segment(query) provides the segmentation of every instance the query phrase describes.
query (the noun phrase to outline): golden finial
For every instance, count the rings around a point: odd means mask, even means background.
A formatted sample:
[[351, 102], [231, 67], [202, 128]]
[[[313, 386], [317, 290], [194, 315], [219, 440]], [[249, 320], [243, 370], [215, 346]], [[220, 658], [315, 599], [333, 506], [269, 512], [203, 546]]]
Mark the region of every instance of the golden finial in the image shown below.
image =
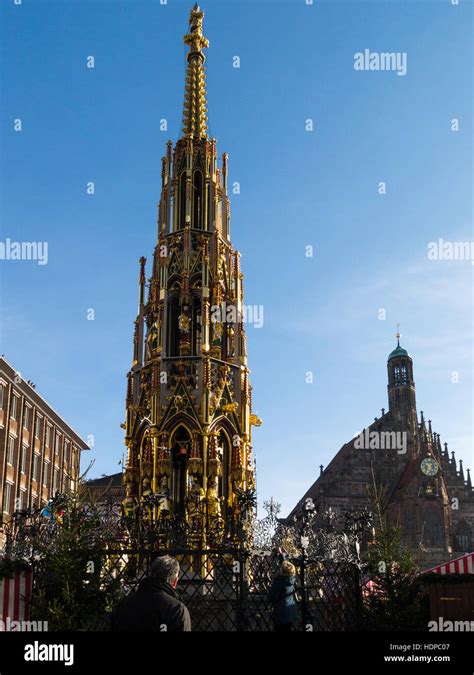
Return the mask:
[[397, 344], [399, 347], [400, 343], [400, 339], [401, 337], [400, 330], [400, 323], [397, 323], [397, 332], [395, 336], [397, 339]]
[[187, 56], [187, 64], [182, 134], [188, 136], [200, 138], [207, 137], [207, 109], [204, 66], [205, 58], [203, 49], [209, 47], [209, 42], [202, 32], [204, 13], [196, 3], [191, 11], [189, 19], [189, 32], [184, 37], [184, 43], [191, 48]]

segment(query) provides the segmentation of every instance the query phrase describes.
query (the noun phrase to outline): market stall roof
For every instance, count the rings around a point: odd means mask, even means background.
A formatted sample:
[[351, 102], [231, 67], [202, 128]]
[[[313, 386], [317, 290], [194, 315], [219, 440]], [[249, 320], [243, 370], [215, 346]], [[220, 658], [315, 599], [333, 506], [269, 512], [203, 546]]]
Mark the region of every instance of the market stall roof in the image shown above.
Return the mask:
[[423, 571], [423, 575], [428, 573], [444, 575], [451, 574], [474, 574], [474, 551], [473, 553], [469, 553], [437, 566]]

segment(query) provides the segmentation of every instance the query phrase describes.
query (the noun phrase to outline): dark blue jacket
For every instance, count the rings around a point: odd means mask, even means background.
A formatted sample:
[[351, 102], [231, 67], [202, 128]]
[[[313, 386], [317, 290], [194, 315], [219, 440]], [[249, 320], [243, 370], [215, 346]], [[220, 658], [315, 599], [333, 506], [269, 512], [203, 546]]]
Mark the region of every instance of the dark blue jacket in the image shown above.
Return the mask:
[[269, 592], [269, 599], [273, 606], [273, 619], [276, 624], [287, 624], [295, 622], [297, 618], [297, 611], [295, 593], [295, 586], [296, 578], [293, 576], [280, 574], [275, 577]]

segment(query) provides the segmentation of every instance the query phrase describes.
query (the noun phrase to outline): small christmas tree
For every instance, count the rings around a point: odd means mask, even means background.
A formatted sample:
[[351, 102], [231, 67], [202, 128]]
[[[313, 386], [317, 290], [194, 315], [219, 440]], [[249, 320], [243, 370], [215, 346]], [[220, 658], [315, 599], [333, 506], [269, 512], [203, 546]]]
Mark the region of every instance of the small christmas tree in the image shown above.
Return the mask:
[[373, 485], [369, 491], [377, 527], [373, 531], [373, 541], [369, 545], [366, 561], [371, 587], [365, 589], [363, 611], [365, 628], [369, 630], [421, 630], [426, 629], [428, 619], [426, 600], [420, 579], [418, 567], [413, 559], [411, 551], [402, 544], [402, 531], [400, 527], [390, 526], [387, 521], [387, 502], [386, 491], [376, 484], [373, 472]]
[[9, 549], [15, 557], [29, 563], [33, 570], [33, 590], [31, 602], [31, 620], [47, 621], [49, 631], [105, 630], [108, 626], [108, 612], [120, 596], [120, 585], [113, 574], [109, 574], [107, 562], [109, 545], [117, 534], [104, 523], [103, 508], [90, 500], [87, 489], [83, 486], [77, 494], [57, 495], [49, 501], [47, 507], [30, 516], [16, 528], [14, 536], [9, 543]]

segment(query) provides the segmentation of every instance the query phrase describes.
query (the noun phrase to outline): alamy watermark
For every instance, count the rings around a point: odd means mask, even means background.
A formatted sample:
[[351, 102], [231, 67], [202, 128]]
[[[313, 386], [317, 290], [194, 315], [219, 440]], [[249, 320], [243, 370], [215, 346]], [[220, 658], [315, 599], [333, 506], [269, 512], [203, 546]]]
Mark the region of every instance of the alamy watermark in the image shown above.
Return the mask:
[[39, 632], [48, 631], [48, 621], [35, 621], [13, 620], [8, 615], [5, 620], [0, 620], [0, 632]]
[[65, 666], [70, 666], [74, 664], [74, 644], [47, 644], [36, 641], [34, 643], [25, 645], [24, 650], [24, 660], [31, 662], [43, 662], [47, 661], [51, 662], [63, 662]]
[[40, 242], [12, 241], [9, 237], [4, 241], [0, 241], [0, 260], [17, 261], [33, 260], [37, 261], [38, 265], [46, 265], [48, 262], [48, 242]]
[[354, 443], [354, 448], [367, 450], [374, 449], [385, 449], [396, 450], [398, 454], [406, 454], [407, 450], [407, 432], [393, 431], [372, 431], [368, 428], [364, 428], [356, 437]]
[[428, 622], [428, 630], [432, 632], [474, 632], [474, 620], [467, 620], [463, 621], [459, 620], [446, 620], [442, 617], [439, 617], [437, 621], [435, 620]]
[[396, 72], [398, 76], [405, 76], [407, 73], [407, 62], [408, 58], [406, 52], [373, 52], [366, 48], [363, 52], [358, 52], [354, 54], [354, 70], [361, 71], [392, 71]]
[[427, 256], [429, 260], [454, 260], [459, 261], [470, 260], [472, 265], [474, 262], [474, 241], [446, 241], [442, 238], [439, 238], [438, 241], [429, 242], [428, 245]]
[[240, 306], [233, 304], [228, 304], [225, 301], [218, 305], [212, 305], [210, 308], [210, 319], [212, 323], [226, 323], [230, 324], [237, 323], [252, 323], [255, 328], [262, 328], [264, 323], [264, 310], [263, 305], [247, 305], [243, 304]]

